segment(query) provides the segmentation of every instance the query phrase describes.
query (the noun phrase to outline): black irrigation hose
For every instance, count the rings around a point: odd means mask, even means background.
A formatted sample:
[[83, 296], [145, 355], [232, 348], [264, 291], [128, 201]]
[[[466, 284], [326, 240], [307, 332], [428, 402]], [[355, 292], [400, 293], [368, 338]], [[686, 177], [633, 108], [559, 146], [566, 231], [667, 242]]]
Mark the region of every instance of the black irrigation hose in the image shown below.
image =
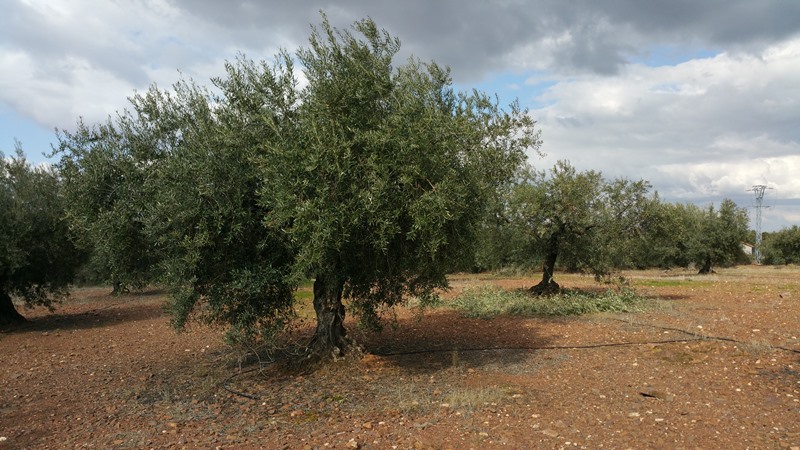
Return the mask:
[[[746, 342], [732, 338], [726, 337], [714, 336], [697, 333], [691, 331], [673, 327], [669, 327], [651, 324], [642, 323], [621, 319], [611, 319], [614, 320], [632, 325], [655, 328], [667, 331], [674, 331], [686, 334], [698, 338], [697, 341], [702, 339], [722, 341], [740, 344], [746, 344]], [[800, 354], [800, 350], [782, 346], [770, 346], [773, 348]]]
[[[559, 346], [500, 347], [470, 348], [434, 349], [397, 352], [372, 352], [371, 355], [389, 357], [422, 354], [457, 352], [477, 352], [507, 350], [552, 350], [585, 349], [612, 347], [633, 346], [653, 344], [679, 343], [702, 340], [700, 337], [691, 339], [675, 339], [655, 341], [608, 343], [581, 345]], [[230, 382], [237, 377], [261, 369], [261, 367], [255, 367], [250, 369], [232, 374], [220, 385], [223, 389], [231, 394], [256, 401], [260, 400], [259, 396], [236, 390], [229, 387]]]
[[260, 397], [252, 394], [248, 394], [231, 388], [228, 385], [233, 379], [241, 375], [256, 371], [261, 369], [260, 364], [259, 367], [255, 367], [247, 370], [238, 372], [233, 374], [224, 380], [221, 387], [228, 392], [235, 395], [253, 400], [260, 400]]
[[[706, 335], [679, 328], [642, 323], [621, 319], [611, 319], [632, 325], [654, 328], [667, 331], [673, 331], [693, 336], [689, 339], [672, 339], [653, 341], [606, 343], [579, 345], [551, 346], [501, 347], [469, 348], [432, 349], [396, 352], [371, 352], [372, 355], [385, 357], [454, 352], [480, 352], [506, 350], [560, 350], [606, 348], [615, 347], [681, 343], [704, 340], [712, 340], [744, 344], [745, 342], [732, 338]], [[223, 382], [222, 387], [231, 394], [254, 400], [260, 400], [258, 396], [234, 390], [228, 387], [228, 383], [237, 376], [261, 369], [258, 367], [234, 374], [229, 377]], [[800, 354], [800, 350], [781, 346], [773, 346], [773, 348]]]
[[[668, 331], [674, 331], [686, 334], [692, 336], [692, 339], [673, 339], [653, 341], [629, 342], [606, 343], [579, 345], [549, 346], [502, 347], [468, 348], [462, 348], [440, 349], [407, 351], [401, 352], [371, 353], [377, 356], [399, 356], [432, 353], [440, 353], [457, 351], [462, 352], [472, 352], [506, 350], [555, 350], [584, 349], [661, 344], [688, 342], [702, 340], [713, 340], [729, 342], [741, 344], [747, 344], [744, 342], [733, 338], [713, 336], [698, 333], [678, 328], [661, 326], [630, 321], [622, 319], [611, 319], [621, 322], [633, 325], [650, 327]], [[772, 346], [773, 348], [800, 354], [800, 350], [781, 346]]]
[[654, 344], [680, 343], [701, 340], [699, 337], [694, 339], [674, 339], [654, 341], [606, 343], [579, 345], [551, 346], [516, 346], [494, 347], [468, 348], [433, 349], [396, 352], [376, 352], [370, 353], [376, 356], [400, 356], [420, 354], [455, 352], [478, 352], [508, 350], [556, 350], [587, 349], [613, 347], [634, 346]]

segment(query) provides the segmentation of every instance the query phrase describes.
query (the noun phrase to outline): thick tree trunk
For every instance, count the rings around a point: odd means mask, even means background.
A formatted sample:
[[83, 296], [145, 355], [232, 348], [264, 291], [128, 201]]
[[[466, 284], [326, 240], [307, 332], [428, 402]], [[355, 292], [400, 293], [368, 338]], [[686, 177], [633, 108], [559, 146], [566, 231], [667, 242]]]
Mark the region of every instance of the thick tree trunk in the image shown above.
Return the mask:
[[707, 257], [703, 265], [700, 269], [698, 273], [698, 274], [702, 274], [704, 275], [713, 273], [711, 257]]
[[26, 320], [14, 307], [11, 297], [7, 292], [0, 290], [0, 327], [15, 326], [26, 322]]
[[313, 286], [314, 296], [313, 303], [317, 319], [316, 331], [310, 347], [312, 356], [324, 359], [341, 356], [347, 349], [350, 343], [346, 336], [346, 331], [343, 325], [345, 317], [345, 309], [342, 303], [343, 282], [331, 277], [323, 276], [317, 276]]
[[543, 264], [543, 271], [542, 280], [536, 285], [529, 290], [536, 295], [547, 295], [556, 293], [560, 290], [560, 286], [554, 281], [554, 272], [558, 254], [558, 238], [553, 236], [548, 243]]
[[119, 280], [115, 279], [112, 283], [112, 296], [119, 296], [124, 295], [130, 293], [130, 285], [126, 284]]

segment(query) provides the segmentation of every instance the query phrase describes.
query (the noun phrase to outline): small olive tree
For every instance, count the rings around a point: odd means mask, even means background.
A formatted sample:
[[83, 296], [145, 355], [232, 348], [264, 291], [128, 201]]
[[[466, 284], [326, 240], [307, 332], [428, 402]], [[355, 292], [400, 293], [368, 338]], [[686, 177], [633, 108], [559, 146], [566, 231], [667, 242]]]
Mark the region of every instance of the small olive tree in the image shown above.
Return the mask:
[[764, 264], [776, 265], [781, 264], [796, 264], [800, 263], [800, 227], [794, 225], [771, 233], [766, 235], [764, 241]]
[[[226, 65], [226, 76], [213, 81], [214, 93], [189, 81], [181, 81], [165, 91], [154, 87], [130, 98], [132, 108], [95, 127], [80, 126], [76, 132], [60, 134], [60, 166], [65, 176], [72, 227], [89, 241], [95, 258], [100, 258], [112, 279], [132, 283], [153, 282], [166, 284], [170, 292], [169, 308], [175, 326], [182, 329], [194, 311], [202, 322], [229, 326], [229, 336], [236, 339], [268, 338], [291, 317], [293, 284], [289, 276], [294, 253], [282, 228], [263, 223], [269, 208], [259, 200], [265, 181], [256, 160], [257, 154], [290, 134], [295, 83], [290, 66], [258, 66], [242, 58]], [[287, 131], [278, 132], [276, 128], [287, 126]]]
[[746, 210], [738, 207], [733, 201], [725, 199], [718, 209], [711, 205], [703, 207], [690, 203], [675, 203], [656, 201], [649, 210], [648, 215], [643, 227], [642, 240], [633, 250], [633, 257], [638, 267], [687, 267], [694, 264], [701, 274], [711, 273], [714, 266], [727, 266], [748, 261], [741, 244], [747, 239], [748, 233], [747, 227], [748, 219]]
[[693, 221], [696, 227], [690, 241], [689, 253], [699, 269], [699, 274], [708, 274], [712, 272], [714, 266], [730, 266], [745, 260], [742, 244], [746, 239], [748, 232], [748, 220], [747, 210], [738, 207], [731, 199], [724, 199], [717, 210], [712, 204], [702, 211], [698, 220]]
[[626, 243], [638, 238], [652, 199], [648, 194], [650, 186], [646, 181], [631, 181], [624, 179], [607, 180], [597, 171], [579, 172], [566, 161], [560, 161], [547, 173], [528, 170], [522, 174], [518, 183], [511, 189], [507, 203], [507, 214], [509, 226], [515, 229], [513, 233], [527, 250], [529, 257], [542, 260], [543, 279], [531, 289], [537, 293], [548, 293], [560, 289], [554, 278], [557, 261], [573, 270], [584, 270], [599, 276], [607, 274], [610, 269], [624, 265]]

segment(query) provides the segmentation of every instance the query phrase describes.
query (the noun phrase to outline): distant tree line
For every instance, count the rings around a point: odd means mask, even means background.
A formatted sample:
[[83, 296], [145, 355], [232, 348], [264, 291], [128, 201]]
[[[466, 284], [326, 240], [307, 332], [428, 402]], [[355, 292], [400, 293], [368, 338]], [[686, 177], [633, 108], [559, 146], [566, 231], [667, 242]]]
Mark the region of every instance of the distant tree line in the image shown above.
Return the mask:
[[542, 269], [543, 278], [533, 291], [546, 292], [559, 288], [554, 281], [554, 268], [590, 273], [598, 277], [608, 276], [614, 269], [638, 269], [656, 267], [696, 267], [699, 273], [710, 273], [715, 268], [750, 262], [742, 247], [748, 235], [748, 217], [746, 211], [727, 198], [716, 209], [712, 204], [705, 208], [690, 204], [676, 204], [662, 201], [647, 182], [622, 179], [607, 180], [597, 171], [579, 172], [567, 162], [558, 162], [548, 173], [525, 169], [495, 194], [494, 206], [483, 225], [481, 244], [476, 252], [475, 265], [478, 270], [496, 270], [510, 267]]
[[764, 233], [762, 247], [762, 263], [770, 265], [800, 264], [800, 227], [793, 225], [793, 226], [784, 228], [776, 232]]

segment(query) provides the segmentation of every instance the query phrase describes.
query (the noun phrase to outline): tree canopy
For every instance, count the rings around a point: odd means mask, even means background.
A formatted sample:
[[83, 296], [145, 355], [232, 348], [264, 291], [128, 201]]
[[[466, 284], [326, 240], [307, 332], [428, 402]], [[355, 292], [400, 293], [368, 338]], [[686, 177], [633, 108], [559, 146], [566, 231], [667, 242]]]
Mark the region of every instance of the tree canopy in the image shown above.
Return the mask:
[[[304, 279], [314, 278], [314, 303], [318, 325], [310, 350], [317, 355], [344, 350], [349, 344], [344, 327], [344, 299], [366, 324], [378, 325], [380, 305], [394, 305], [407, 295], [427, 299], [446, 284], [447, 269], [470, 252], [489, 194], [514, 174], [529, 150], [538, 151], [539, 141], [533, 120], [515, 104], [503, 110], [494, 99], [480, 92], [455, 92], [448, 69], [411, 59], [396, 68], [392, 65], [400, 43], [369, 20], [358, 21], [348, 31], [331, 27], [324, 16], [322, 24], [313, 29], [308, 45], [293, 57], [281, 52], [272, 64], [251, 62], [243, 56], [226, 65], [226, 75], [213, 80], [210, 91], [184, 80], [168, 91], [155, 88], [132, 98], [131, 110], [100, 126], [62, 135], [60, 164], [73, 194], [88, 201], [76, 203], [77, 223], [97, 223], [108, 228], [107, 238], [125, 246], [123, 228], [115, 228], [116, 213], [132, 221], [158, 267], [159, 279], [170, 286], [175, 323], [181, 327], [194, 311], [208, 321], [228, 324], [233, 333], [251, 336], [260, 329], [278, 329], [291, 315], [292, 290]], [[133, 187], [128, 201], [105, 200], [108, 186]], [[307, 83], [301, 86], [294, 77], [297, 63]], [[118, 168], [124, 176], [112, 177]], [[115, 214], [95, 214], [108, 209]]]
[[506, 247], [513, 242], [514, 260], [541, 261], [543, 272], [542, 281], [532, 289], [538, 293], [551, 292], [560, 288], [553, 278], [557, 262], [573, 270], [584, 270], [599, 276], [606, 274], [611, 268], [625, 265], [630, 252], [627, 242], [639, 239], [649, 209], [654, 200], [648, 194], [650, 186], [646, 181], [631, 181], [624, 179], [606, 180], [601, 173], [594, 171], [579, 172], [567, 161], [559, 161], [548, 173], [527, 169], [520, 174], [518, 180], [507, 189], [497, 217], [502, 217], [500, 229]]
[[65, 219], [59, 194], [60, 184], [58, 177], [51, 171], [44, 168], [34, 168], [27, 161], [18, 143], [14, 157], [6, 158], [0, 151], [0, 325], [14, 324], [25, 320], [12, 304], [12, 296], [20, 298], [27, 306], [50, 306], [67, 295], [67, 289], [81, 260], [81, 254], [75, 247], [69, 237], [68, 225]]
[[712, 204], [700, 213], [699, 220], [694, 225], [698, 227], [693, 234], [689, 244], [689, 253], [699, 269], [699, 273], [706, 274], [712, 272], [714, 266], [729, 266], [745, 260], [742, 244], [746, 239], [748, 232], [748, 216], [746, 210], [738, 207], [731, 199], [724, 199], [717, 210]]
[[650, 221], [645, 229], [644, 245], [636, 255], [643, 267], [686, 267], [692, 265], [696, 266], [700, 273], [711, 273], [714, 266], [725, 266], [749, 262], [742, 249], [742, 244], [748, 237], [748, 218], [745, 210], [736, 206], [732, 200], [724, 199], [717, 210], [714, 205], [702, 207], [689, 203], [672, 203], [658, 202], [652, 210], [652, 216], [655, 220]]
[[151, 280], [156, 259], [154, 250], [144, 234], [144, 213], [147, 203], [144, 187], [148, 168], [141, 163], [140, 153], [149, 152], [157, 141], [154, 130], [149, 130], [126, 113], [102, 124], [90, 127], [79, 121], [76, 131], [71, 133], [65, 131], [58, 133], [59, 147], [55, 152], [64, 155], [56, 165], [59, 174], [65, 181], [63, 185], [64, 206], [72, 234], [81, 248], [89, 254], [88, 267], [95, 280], [112, 283], [116, 294], [131, 287], [141, 287]]
[[800, 227], [794, 225], [789, 227], [767, 234], [764, 240], [765, 247], [763, 263], [767, 264], [796, 264], [800, 263]]

